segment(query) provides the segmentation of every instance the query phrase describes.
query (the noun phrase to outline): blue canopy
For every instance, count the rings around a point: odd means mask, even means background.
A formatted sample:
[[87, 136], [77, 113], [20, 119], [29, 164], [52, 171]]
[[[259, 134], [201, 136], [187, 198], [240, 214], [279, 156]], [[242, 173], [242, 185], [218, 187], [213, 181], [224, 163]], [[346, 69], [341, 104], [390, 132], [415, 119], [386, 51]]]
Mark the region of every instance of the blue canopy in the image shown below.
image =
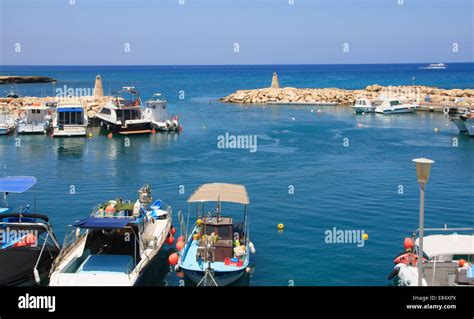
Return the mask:
[[60, 112], [83, 112], [83, 108], [58, 108], [57, 111]]
[[73, 226], [76, 227], [92, 229], [120, 229], [125, 227], [131, 220], [127, 218], [119, 218], [107, 217], [99, 218], [91, 216], [81, 220], [74, 224]]
[[36, 184], [36, 178], [31, 176], [11, 176], [9, 177], [0, 178], [0, 192], [7, 193], [5, 192], [12, 193], [22, 193], [26, 191]]

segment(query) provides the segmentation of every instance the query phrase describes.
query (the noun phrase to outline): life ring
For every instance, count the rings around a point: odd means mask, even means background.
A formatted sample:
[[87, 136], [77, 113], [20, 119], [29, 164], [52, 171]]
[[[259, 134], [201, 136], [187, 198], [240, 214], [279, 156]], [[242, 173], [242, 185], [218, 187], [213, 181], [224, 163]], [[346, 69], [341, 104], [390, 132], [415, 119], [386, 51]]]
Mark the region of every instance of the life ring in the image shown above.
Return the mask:
[[[416, 254], [409, 252], [404, 252], [395, 257], [393, 261], [396, 264], [402, 263], [408, 265], [416, 265], [418, 261], [418, 257]], [[426, 258], [423, 258], [423, 262], [427, 262]]]
[[446, 106], [443, 108], [443, 112], [445, 115], [449, 114], [450, 108]]
[[26, 119], [27, 114], [25, 110], [20, 110], [18, 113], [19, 118], [22, 120]]

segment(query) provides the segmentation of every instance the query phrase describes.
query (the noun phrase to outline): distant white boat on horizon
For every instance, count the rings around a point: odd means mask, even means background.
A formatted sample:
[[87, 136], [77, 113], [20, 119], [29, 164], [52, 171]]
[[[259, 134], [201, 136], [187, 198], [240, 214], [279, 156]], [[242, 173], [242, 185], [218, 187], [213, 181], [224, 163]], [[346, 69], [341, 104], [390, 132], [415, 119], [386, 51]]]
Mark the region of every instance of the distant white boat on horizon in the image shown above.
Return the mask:
[[421, 67], [421, 69], [446, 69], [447, 67], [447, 65], [443, 63], [432, 63], [425, 67]]

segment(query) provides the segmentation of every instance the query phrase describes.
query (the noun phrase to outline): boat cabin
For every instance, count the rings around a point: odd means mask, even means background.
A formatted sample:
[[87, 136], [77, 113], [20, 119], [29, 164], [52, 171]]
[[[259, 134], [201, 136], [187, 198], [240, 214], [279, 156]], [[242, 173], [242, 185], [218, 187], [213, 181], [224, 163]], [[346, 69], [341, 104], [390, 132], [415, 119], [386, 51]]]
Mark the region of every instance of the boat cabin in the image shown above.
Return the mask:
[[[233, 258], [233, 236], [234, 232], [233, 225], [233, 219], [230, 217], [204, 217], [202, 225], [202, 234], [210, 237], [215, 236], [213, 240], [213, 248], [212, 256], [207, 256], [212, 258], [212, 262], [224, 262], [226, 258]], [[201, 244], [205, 244], [204, 240]]]

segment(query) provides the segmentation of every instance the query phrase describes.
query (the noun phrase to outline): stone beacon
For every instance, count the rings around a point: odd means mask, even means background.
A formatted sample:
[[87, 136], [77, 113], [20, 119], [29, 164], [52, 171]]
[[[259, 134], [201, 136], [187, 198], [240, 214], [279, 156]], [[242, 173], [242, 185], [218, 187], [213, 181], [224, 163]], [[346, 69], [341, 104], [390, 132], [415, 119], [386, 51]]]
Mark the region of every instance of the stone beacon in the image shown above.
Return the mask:
[[272, 77], [271, 88], [280, 88], [279, 82], [278, 80], [278, 76], [276, 72], [274, 72]]
[[102, 76], [98, 75], [97, 74], [95, 82], [94, 93], [95, 97], [103, 97], [103, 87], [101, 77]]

